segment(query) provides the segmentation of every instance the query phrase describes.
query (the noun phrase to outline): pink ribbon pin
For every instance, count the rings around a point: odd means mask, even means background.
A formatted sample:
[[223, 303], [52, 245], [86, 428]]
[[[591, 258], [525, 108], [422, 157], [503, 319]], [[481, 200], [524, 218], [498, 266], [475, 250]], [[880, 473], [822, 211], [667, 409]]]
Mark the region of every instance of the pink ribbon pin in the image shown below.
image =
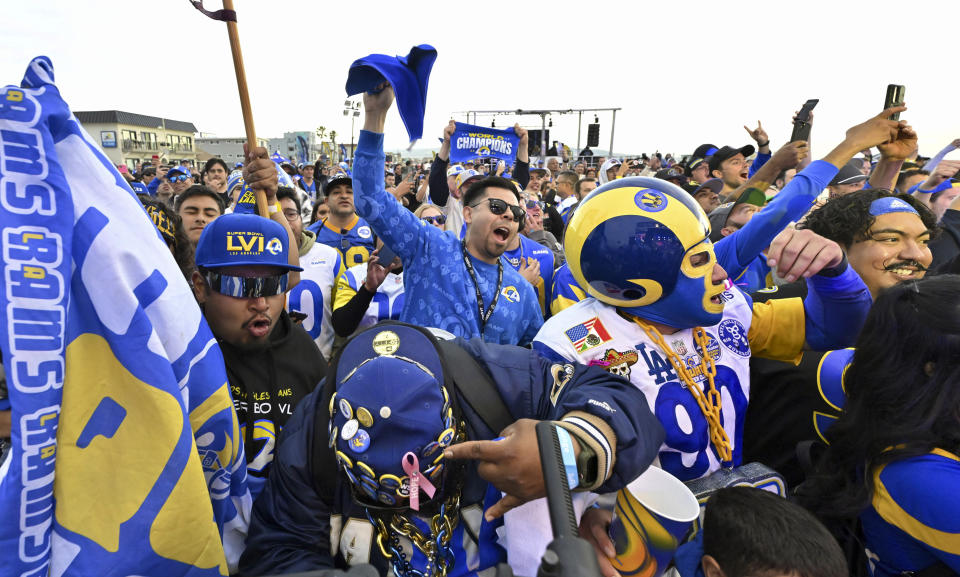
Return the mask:
[[428, 479], [420, 474], [419, 467], [419, 462], [417, 456], [411, 452], [407, 452], [402, 459], [402, 467], [409, 479], [409, 496], [410, 508], [419, 512], [419, 491], [421, 486], [430, 499], [434, 496], [436, 489]]

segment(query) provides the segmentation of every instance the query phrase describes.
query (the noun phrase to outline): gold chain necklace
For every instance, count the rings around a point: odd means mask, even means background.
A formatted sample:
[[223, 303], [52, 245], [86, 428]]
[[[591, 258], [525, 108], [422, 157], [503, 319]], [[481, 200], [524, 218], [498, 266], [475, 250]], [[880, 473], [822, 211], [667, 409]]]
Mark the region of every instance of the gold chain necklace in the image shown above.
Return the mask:
[[700, 327], [693, 328], [694, 339], [701, 351], [701, 370], [706, 378], [709, 390], [705, 392], [696, 383], [691, 373], [679, 357], [667, 344], [661, 333], [654, 327], [633, 315], [627, 316], [644, 330], [650, 339], [657, 344], [668, 358], [681, 380], [694, 397], [708, 424], [711, 441], [722, 463], [732, 465], [732, 450], [729, 438], [720, 421], [721, 397], [715, 385], [716, 366], [713, 358], [707, 349], [708, 339], [705, 330]]
[[[430, 520], [430, 535], [424, 535], [412, 521], [397, 513], [392, 516], [389, 529], [380, 517], [370, 517], [377, 531], [376, 542], [383, 556], [394, 564], [395, 568], [399, 565], [407, 565], [400, 568], [401, 574], [409, 574], [439, 577], [444, 577], [453, 564], [452, 555], [448, 554], [448, 544], [459, 521], [459, 511], [460, 491], [456, 490], [447, 500], [436, 515]], [[397, 534], [407, 537], [416, 548], [422, 552], [427, 559], [426, 570], [422, 573], [411, 568], [401, 551]]]

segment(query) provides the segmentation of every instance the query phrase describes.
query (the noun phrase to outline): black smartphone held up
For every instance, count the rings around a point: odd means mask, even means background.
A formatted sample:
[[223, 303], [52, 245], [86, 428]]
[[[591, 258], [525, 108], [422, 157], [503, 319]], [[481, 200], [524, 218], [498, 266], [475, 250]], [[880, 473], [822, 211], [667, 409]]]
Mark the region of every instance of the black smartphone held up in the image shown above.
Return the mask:
[[[896, 106], [900, 106], [904, 103], [905, 87], [904, 85], [889, 84], [887, 87], [884, 108], [885, 109]], [[889, 120], [899, 120], [900, 113], [898, 112], [889, 116]]]
[[397, 256], [395, 252], [388, 246], [384, 243], [379, 250], [378, 254], [379, 264], [385, 268], [388, 268], [393, 261]]
[[794, 122], [792, 135], [790, 141], [808, 141], [811, 131], [810, 114], [820, 100], [817, 99], [810, 99], [805, 102], [796, 116]]

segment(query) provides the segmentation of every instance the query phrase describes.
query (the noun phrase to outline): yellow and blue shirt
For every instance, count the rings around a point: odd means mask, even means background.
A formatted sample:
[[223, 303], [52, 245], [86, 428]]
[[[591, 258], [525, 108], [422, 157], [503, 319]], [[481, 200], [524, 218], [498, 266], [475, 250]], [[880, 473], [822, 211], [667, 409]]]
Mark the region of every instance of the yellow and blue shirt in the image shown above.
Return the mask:
[[861, 516], [871, 574], [875, 577], [891, 577], [900, 575], [904, 572], [917, 572], [940, 562], [956, 573], [960, 573], [960, 501], [956, 494], [960, 481], [960, 456], [941, 449], [935, 449], [928, 454], [895, 461], [876, 468], [873, 473], [874, 489], [871, 505]]
[[375, 239], [371, 228], [368, 223], [355, 215], [350, 225], [343, 228], [335, 228], [330, 225], [328, 220], [321, 221], [311, 225], [306, 229], [316, 234], [316, 242], [332, 247], [340, 252], [343, 264], [347, 268], [367, 262], [375, 247]]

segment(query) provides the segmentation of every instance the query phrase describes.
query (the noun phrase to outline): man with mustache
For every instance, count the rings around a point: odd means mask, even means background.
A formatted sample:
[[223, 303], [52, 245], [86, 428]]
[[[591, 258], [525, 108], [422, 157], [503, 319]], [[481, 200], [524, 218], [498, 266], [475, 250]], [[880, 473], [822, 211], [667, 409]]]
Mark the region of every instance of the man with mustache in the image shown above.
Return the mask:
[[272, 463], [277, 436], [300, 399], [310, 393], [324, 376], [326, 363], [316, 344], [303, 328], [293, 324], [284, 307], [285, 294], [299, 278], [298, 255], [289, 225], [277, 201], [277, 173], [264, 148], [259, 148], [257, 159], [249, 162], [244, 172], [244, 180], [252, 188], [266, 188], [271, 220], [252, 214], [235, 213], [221, 216], [205, 227], [198, 241], [195, 258], [197, 269], [192, 275], [194, 294], [221, 349], [231, 392], [243, 436], [251, 495], [256, 498], [262, 488]]
[[[883, 190], [864, 189], [831, 199], [822, 207], [812, 212], [801, 226], [838, 243], [844, 250], [851, 266], [860, 276], [875, 299], [880, 292], [898, 283], [922, 278], [931, 264], [932, 256], [928, 245], [936, 229], [936, 217], [922, 202], [908, 194], [892, 194]], [[842, 376], [842, 356], [852, 351], [848, 350], [823, 353], [808, 352], [799, 364], [751, 358], [751, 382], [755, 383], [747, 411], [744, 432], [744, 462], [759, 461], [783, 474], [789, 486], [796, 486], [803, 478], [803, 471], [795, 453], [799, 442], [821, 438], [822, 426], [840, 413], [830, 395], [832, 376]], [[800, 282], [753, 293], [754, 302], [806, 296], [806, 286]]]

